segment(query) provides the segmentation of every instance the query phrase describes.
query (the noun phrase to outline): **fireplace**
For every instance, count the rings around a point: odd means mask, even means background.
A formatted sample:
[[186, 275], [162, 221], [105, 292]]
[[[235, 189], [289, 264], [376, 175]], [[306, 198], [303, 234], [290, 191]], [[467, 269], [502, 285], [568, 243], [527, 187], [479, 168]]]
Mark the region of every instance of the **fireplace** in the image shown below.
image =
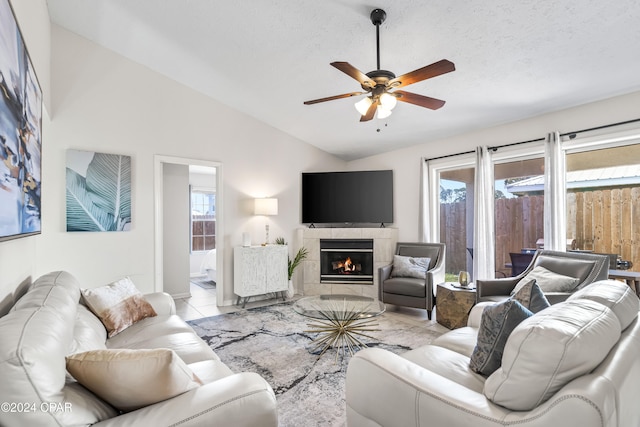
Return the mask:
[[320, 283], [346, 284], [373, 284], [373, 239], [320, 239]]

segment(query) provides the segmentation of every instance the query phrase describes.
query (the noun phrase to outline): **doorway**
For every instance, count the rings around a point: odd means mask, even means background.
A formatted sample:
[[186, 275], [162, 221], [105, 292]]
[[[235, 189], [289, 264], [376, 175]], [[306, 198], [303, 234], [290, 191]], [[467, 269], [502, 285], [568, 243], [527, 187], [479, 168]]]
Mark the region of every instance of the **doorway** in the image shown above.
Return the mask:
[[[169, 237], [167, 233], [166, 222], [174, 213], [164, 212], [167, 205], [166, 198], [173, 185], [167, 185], [166, 172], [181, 171], [186, 174], [188, 182], [189, 170], [195, 168], [201, 171], [211, 170], [212, 185], [216, 190], [215, 228], [217, 236], [223, 236], [223, 223], [222, 164], [218, 162], [158, 155], [154, 157], [154, 232], [155, 238], [154, 253], [155, 292], [163, 291], [172, 293], [174, 297], [183, 297], [189, 294], [190, 276], [186, 274], [178, 280], [181, 285], [184, 280], [184, 292], [166, 288], [165, 281], [168, 273], [167, 268], [172, 262], [172, 256], [167, 256], [167, 250], [172, 248], [173, 244], [169, 245]], [[220, 255], [215, 257], [216, 288], [216, 305], [223, 305], [224, 287], [223, 239], [219, 237], [216, 241], [216, 252]], [[186, 242], [192, 239], [189, 227], [180, 230], [177, 238]], [[186, 260], [187, 270], [189, 272], [189, 250], [184, 254], [180, 253], [180, 259]], [[191, 218], [189, 204], [185, 204], [186, 216]], [[189, 188], [188, 183], [184, 188], [184, 194], [189, 196]]]

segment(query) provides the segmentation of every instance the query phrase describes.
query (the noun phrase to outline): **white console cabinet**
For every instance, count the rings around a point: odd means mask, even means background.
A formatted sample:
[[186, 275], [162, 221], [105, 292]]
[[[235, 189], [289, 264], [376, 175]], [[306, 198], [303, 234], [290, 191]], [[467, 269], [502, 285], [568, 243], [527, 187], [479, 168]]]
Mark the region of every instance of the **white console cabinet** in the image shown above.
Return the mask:
[[248, 299], [253, 296], [282, 292], [283, 299], [288, 287], [288, 245], [268, 245], [266, 246], [234, 247], [234, 293], [238, 296], [237, 305], [243, 297], [243, 308]]

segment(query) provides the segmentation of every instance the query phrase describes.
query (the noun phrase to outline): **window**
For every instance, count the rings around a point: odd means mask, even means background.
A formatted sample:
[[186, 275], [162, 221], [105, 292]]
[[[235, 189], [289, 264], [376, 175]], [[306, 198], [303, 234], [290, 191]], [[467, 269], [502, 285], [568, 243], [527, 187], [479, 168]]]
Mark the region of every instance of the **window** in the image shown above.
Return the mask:
[[440, 229], [440, 242], [445, 243], [446, 247], [445, 269], [447, 281], [457, 281], [457, 276], [460, 271], [471, 271], [473, 255], [473, 237], [474, 179], [475, 167], [463, 167], [458, 169], [444, 170], [439, 173]]
[[596, 146], [589, 149], [570, 152], [566, 155], [567, 209], [567, 239], [575, 239], [576, 248], [583, 251], [616, 255], [620, 263], [620, 268], [640, 271], [640, 251], [636, 242], [640, 231], [638, 216], [640, 209], [640, 143], [615, 147]]
[[215, 249], [216, 243], [215, 193], [209, 191], [191, 190], [191, 222], [192, 226], [191, 241], [191, 251], [205, 251]]
[[542, 157], [524, 159], [516, 159], [494, 164], [495, 212], [495, 264], [496, 277], [512, 275], [512, 260], [511, 253], [524, 253], [535, 252], [538, 240], [544, 238], [544, 161]]

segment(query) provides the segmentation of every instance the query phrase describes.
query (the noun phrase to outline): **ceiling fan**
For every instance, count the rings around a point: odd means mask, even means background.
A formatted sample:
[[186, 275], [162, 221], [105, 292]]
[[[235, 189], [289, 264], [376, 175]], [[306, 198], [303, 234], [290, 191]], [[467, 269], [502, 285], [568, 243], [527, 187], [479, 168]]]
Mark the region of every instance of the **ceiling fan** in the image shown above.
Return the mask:
[[366, 74], [346, 62], [332, 62], [331, 65], [359, 82], [364, 92], [353, 92], [307, 101], [303, 104], [308, 105], [366, 94], [370, 95], [356, 103], [356, 108], [361, 114], [360, 122], [372, 120], [377, 110], [378, 118], [387, 118], [398, 101], [409, 103], [434, 110], [441, 108], [445, 103], [445, 101], [396, 89], [450, 72], [455, 71], [455, 64], [445, 59], [439, 61], [408, 73], [397, 77], [390, 71], [380, 69], [380, 45], [379, 28], [386, 18], [386, 12], [381, 9], [374, 9], [369, 17], [376, 28], [377, 69]]

